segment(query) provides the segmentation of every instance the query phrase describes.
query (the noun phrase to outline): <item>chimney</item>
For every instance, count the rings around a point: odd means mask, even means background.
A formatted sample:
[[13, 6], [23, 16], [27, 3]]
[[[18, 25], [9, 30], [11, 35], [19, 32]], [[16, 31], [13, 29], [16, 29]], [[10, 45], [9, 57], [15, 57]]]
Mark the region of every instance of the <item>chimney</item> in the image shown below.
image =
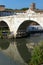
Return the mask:
[[5, 6], [4, 5], [0, 5], [0, 11], [4, 11], [5, 10]]
[[36, 8], [35, 3], [32, 3], [30, 6], [31, 11], [32, 10], [35, 10]]

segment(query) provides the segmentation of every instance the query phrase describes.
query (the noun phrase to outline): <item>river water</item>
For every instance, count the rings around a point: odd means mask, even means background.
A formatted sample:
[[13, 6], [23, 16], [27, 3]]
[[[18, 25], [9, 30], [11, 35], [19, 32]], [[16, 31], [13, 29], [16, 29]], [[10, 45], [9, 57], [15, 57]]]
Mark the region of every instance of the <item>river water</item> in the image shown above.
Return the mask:
[[12, 39], [8, 40], [10, 39], [0, 39], [0, 65], [27, 65], [27, 63], [29, 63], [31, 56], [31, 51], [35, 45], [37, 45], [41, 42], [43, 42], [43, 34], [37, 34], [39, 35], [35, 34], [37, 35], [31, 35], [31, 36], [26, 38]]

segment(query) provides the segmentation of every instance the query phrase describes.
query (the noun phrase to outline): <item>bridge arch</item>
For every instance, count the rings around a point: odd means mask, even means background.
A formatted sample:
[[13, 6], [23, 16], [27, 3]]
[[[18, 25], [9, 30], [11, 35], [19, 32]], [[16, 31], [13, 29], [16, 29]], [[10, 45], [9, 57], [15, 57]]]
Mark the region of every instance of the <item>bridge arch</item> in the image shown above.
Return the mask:
[[40, 26], [42, 25], [38, 22], [33, 20], [24, 20], [24, 21], [20, 23], [18, 27], [16, 32], [17, 32], [18, 34], [19, 30], [23, 30], [26, 31], [26, 28], [30, 25], [40, 25]]
[[10, 32], [10, 28], [8, 24], [9, 23], [4, 22], [6, 21], [1, 20], [0, 23], [0, 31], [3, 31], [1, 30], [9, 32], [8, 31]]

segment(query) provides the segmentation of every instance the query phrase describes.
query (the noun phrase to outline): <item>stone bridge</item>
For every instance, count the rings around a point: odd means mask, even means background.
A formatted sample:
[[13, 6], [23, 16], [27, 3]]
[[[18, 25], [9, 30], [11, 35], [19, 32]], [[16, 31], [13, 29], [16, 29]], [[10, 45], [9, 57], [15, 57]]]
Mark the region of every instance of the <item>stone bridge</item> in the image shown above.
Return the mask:
[[28, 10], [27, 9], [25, 13], [16, 13], [16, 15], [14, 14], [15, 15], [5, 16], [0, 16], [0, 22], [4, 22], [8, 25], [10, 32], [13, 32], [14, 34], [14, 36], [15, 38], [18, 30], [21, 26], [21, 24], [24, 28], [24, 29], [28, 27], [26, 26], [28, 26], [30, 22], [35, 22], [39, 24], [39, 25], [43, 27], [43, 12], [42, 12], [38, 10], [32, 10], [30, 7]]

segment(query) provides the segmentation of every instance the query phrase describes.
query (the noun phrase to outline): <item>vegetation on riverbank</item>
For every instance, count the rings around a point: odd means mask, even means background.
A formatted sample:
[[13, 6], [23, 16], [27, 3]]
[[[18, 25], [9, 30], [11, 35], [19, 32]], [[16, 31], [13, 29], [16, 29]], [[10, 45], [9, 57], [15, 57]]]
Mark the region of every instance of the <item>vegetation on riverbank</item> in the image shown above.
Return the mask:
[[31, 60], [29, 65], [39, 65], [43, 64], [43, 43], [42, 41], [39, 45], [35, 46], [32, 52], [31, 57], [32, 55]]
[[9, 30], [1, 30], [0, 33], [0, 38], [5, 38], [10, 34]]

